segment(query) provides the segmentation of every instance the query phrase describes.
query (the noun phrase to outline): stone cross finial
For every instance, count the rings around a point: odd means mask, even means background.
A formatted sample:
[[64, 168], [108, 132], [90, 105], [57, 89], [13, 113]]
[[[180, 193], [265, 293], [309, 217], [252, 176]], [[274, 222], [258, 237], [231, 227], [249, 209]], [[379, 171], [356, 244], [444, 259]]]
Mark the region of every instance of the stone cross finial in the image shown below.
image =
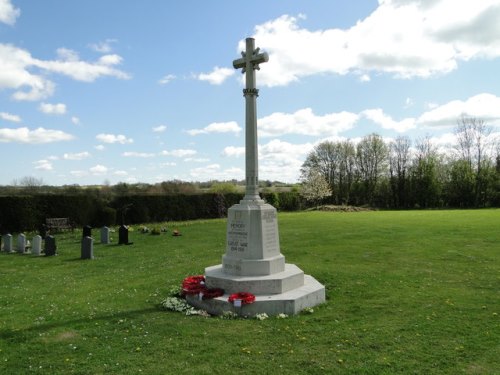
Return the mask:
[[246, 73], [246, 86], [243, 92], [246, 103], [246, 119], [245, 124], [246, 134], [245, 138], [246, 170], [246, 192], [244, 200], [251, 201], [256, 201], [261, 199], [258, 193], [258, 161], [257, 138], [257, 131], [256, 98], [258, 95], [258, 91], [255, 86], [255, 70], [260, 69], [259, 64], [267, 62], [269, 58], [267, 53], [260, 53], [260, 49], [255, 47], [254, 38], [246, 38], [246, 51], [242, 52], [242, 57], [233, 61], [233, 67], [236, 69], [242, 69], [242, 73]]

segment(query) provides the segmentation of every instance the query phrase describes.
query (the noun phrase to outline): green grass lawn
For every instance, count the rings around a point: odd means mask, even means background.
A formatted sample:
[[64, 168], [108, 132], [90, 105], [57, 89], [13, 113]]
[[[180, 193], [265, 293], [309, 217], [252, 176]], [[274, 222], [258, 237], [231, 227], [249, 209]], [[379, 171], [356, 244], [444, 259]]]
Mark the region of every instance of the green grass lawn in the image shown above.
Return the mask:
[[289, 263], [294, 263], [327, 286], [327, 303], [315, 308], [313, 314], [303, 314], [285, 319], [270, 318], [266, 320], [206, 318], [161, 310], [159, 306], [172, 286], [179, 285], [185, 276], [202, 273], [206, 266], [219, 264], [225, 249], [225, 219], [177, 224], [182, 236], [140, 234], [137, 230], [130, 233], [131, 246], [117, 246], [117, 232], [112, 245], [101, 245], [95, 229], [94, 260], [80, 260], [80, 232], [56, 235], [59, 255], [51, 258], [0, 253], [0, 374], [289, 374], [500, 374], [500, 255], [500, 210], [424, 211], [333, 213], [326, 212], [284, 213], [279, 215], [281, 250]]

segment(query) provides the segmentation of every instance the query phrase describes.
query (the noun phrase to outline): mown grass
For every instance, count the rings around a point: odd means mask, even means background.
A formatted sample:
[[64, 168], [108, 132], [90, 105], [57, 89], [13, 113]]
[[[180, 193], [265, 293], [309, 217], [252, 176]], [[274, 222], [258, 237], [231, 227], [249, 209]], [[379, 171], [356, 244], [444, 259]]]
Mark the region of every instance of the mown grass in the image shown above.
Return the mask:
[[220, 263], [225, 241], [225, 220], [215, 220], [175, 224], [183, 232], [181, 237], [130, 232], [131, 246], [101, 245], [95, 232], [94, 260], [80, 260], [80, 232], [56, 235], [59, 256], [50, 258], [0, 253], [0, 374], [52, 374], [322, 374], [500, 374], [499, 292], [500, 210], [475, 211], [433, 211], [330, 213], [326, 212], [284, 213], [279, 215], [281, 248], [289, 263], [294, 263], [326, 285], [328, 301], [313, 312], [285, 319], [272, 318], [262, 321], [246, 319], [228, 320], [184, 315], [163, 310], [158, 306], [172, 286], [178, 285], [185, 276], [202, 273], [205, 267]]

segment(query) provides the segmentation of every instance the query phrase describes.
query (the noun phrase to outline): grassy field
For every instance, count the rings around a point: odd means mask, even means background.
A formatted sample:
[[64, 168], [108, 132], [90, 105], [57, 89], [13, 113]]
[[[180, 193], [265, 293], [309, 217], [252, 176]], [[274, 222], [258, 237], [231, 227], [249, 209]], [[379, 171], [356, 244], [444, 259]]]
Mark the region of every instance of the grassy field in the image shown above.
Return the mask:
[[172, 286], [178, 285], [188, 275], [203, 273], [204, 267], [221, 263], [225, 242], [225, 220], [214, 220], [176, 224], [183, 236], [141, 234], [137, 230], [129, 234], [132, 246], [117, 246], [117, 232], [112, 245], [100, 245], [95, 230], [94, 260], [80, 260], [80, 232], [57, 235], [58, 257], [49, 257], [0, 253], [0, 374], [335, 374], [500, 374], [500, 210], [434, 211], [331, 213], [326, 212], [284, 213], [279, 215], [281, 249], [289, 263], [294, 263], [327, 286], [327, 302], [312, 312], [284, 319], [270, 318], [266, 320], [206, 318], [161, 310], [159, 306]]

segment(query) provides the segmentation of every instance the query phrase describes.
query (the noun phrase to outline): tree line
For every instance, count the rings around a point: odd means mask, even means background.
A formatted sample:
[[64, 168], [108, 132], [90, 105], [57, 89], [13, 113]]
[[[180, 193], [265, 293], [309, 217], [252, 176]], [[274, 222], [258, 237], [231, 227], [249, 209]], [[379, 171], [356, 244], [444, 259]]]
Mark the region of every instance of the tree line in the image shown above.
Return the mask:
[[464, 208], [500, 206], [500, 157], [498, 145], [490, 141], [491, 128], [478, 118], [462, 116], [458, 121], [454, 131], [458, 142], [453, 153], [447, 154], [440, 152], [432, 143], [429, 136], [413, 141], [409, 137], [401, 136], [390, 142], [385, 142], [379, 134], [370, 134], [356, 144], [349, 140], [336, 142], [326, 141], [319, 144], [309, 153], [300, 170], [304, 187], [317, 192], [316, 198], [325, 202], [342, 205], [368, 205], [383, 208], [395, 208], [400, 209], [450, 207]]

